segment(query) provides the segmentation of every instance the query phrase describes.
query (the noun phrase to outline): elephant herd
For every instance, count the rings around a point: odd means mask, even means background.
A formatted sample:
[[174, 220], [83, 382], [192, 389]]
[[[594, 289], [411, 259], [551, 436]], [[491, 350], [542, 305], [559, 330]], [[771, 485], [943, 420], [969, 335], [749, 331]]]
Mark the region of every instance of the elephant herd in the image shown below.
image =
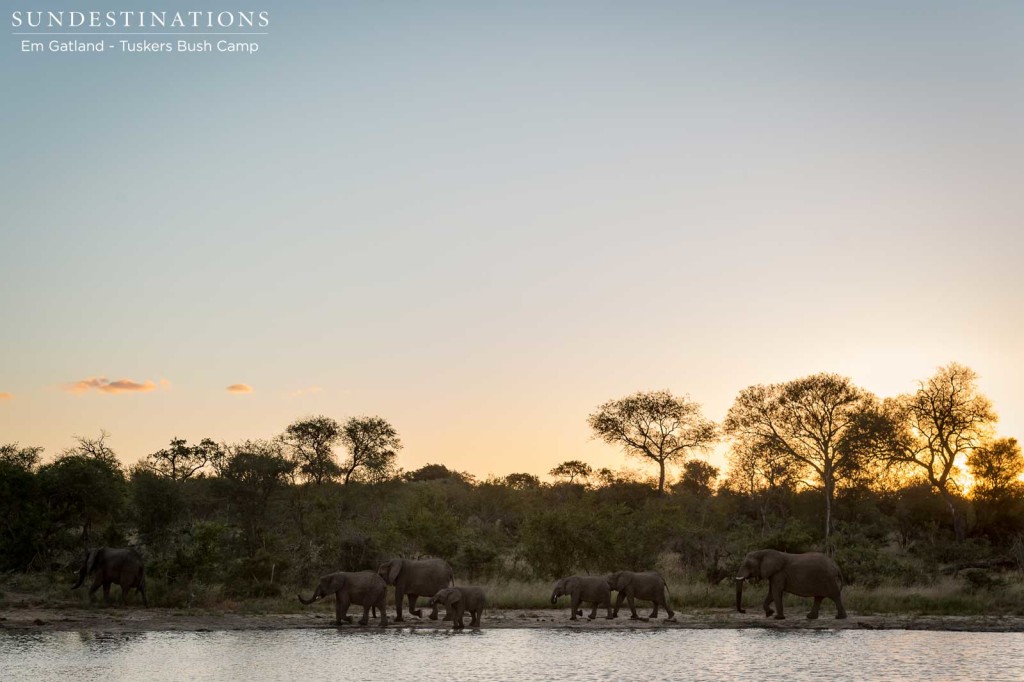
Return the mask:
[[[376, 571], [337, 572], [322, 576], [310, 599], [297, 596], [303, 604], [311, 604], [331, 594], [335, 596], [336, 624], [351, 623], [353, 618], [346, 613], [351, 605], [364, 607], [360, 625], [368, 625], [371, 612], [375, 618], [379, 610], [380, 626], [387, 626], [387, 586], [394, 586], [395, 593], [396, 622], [403, 622], [403, 602], [407, 601], [409, 614], [420, 617], [424, 614], [417, 606], [419, 597], [426, 597], [431, 608], [429, 619], [438, 620], [438, 606], [444, 605], [455, 629], [464, 628], [464, 615], [470, 615], [470, 627], [479, 627], [487, 599], [483, 588], [475, 586], [455, 586], [453, 570], [446, 561], [437, 558], [417, 560], [397, 558], [381, 564]], [[763, 604], [765, 616], [784, 619], [783, 595], [787, 593], [815, 600], [807, 618], [817, 618], [822, 600], [828, 597], [836, 604], [837, 618], [847, 618], [841, 597], [842, 577], [836, 562], [822, 553], [793, 554], [766, 549], [749, 553], [740, 565], [736, 578], [736, 609], [743, 614], [742, 599], [743, 583], [747, 580], [767, 580], [769, 589]], [[590, 604], [589, 620], [596, 618], [598, 609], [604, 607], [608, 619], [616, 618], [624, 602], [628, 603], [632, 619], [639, 619], [635, 600], [652, 602], [651, 618], [657, 618], [662, 608], [666, 613], [666, 621], [675, 622], [675, 613], [669, 603], [668, 587], [661, 575], [654, 571], [640, 572], [620, 571], [604, 576], [572, 576], [556, 581], [550, 601], [554, 605], [562, 595], [570, 598], [570, 621], [584, 615], [580, 605]], [[132, 549], [99, 548], [90, 551], [83, 560], [74, 590], [82, 585], [87, 575], [94, 575], [90, 598], [101, 585], [108, 601], [111, 583], [120, 585], [123, 600], [129, 590], [135, 588], [147, 607], [144, 566], [141, 557]], [[613, 591], [618, 593], [613, 606], [611, 595]]]

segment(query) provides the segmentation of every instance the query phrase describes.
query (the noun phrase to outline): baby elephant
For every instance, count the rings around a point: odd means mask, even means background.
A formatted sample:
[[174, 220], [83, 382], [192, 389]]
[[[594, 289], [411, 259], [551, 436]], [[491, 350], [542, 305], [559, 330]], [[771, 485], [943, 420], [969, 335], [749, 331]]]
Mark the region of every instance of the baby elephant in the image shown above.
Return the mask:
[[631, 619], [635, 620], [639, 619], [635, 606], [634, 599], [638, 599], [653, 602], [653, 610], [649, 618], [658, 618], [659, 607], [664, 608], [667, 613], [666, 621], [675, 622], [674, 612], [668, 602], [668, 594], [667, 585], [661, 575], [655, 571], [641, 572], [621, 571], [609, 575], [607, 579], [610, 589], [619, 592], [614, 609], [613, 616], [617, 616], [624, 600], [627, 600], [631, 611]]
[[346, 613], [351, 604], [363, 606], [363, 613], [359, 625], [368, 625], [370, 609], [376, 606], [380, 611], [380, 626], [387, 626], [388, 622], [386, 611], [386, 585], [384, 580], [372, 571], [361, 571], [359, 572], [338, 572], [322, 576], [311, 598], [307, 599], [298, 594], [299, 601], [304, 604], [311, 604], [331, 594], [335, 594], [336, 624], [351, 623], [352, 617]]
[[453, 617], [453, 629], [460, 629], [464, 627], [463, 616], [466, 611], [471, 615], [471, 627], [480, 627], [480, 622], [483, 610], [486, 605], [486, 595], [482, 588], [474, 586], [445, 587], [434, 595], [429, 602], [430, 606], [444, 604]]
[[593, 620], [597, 615], [597, 609], [602, 606], [607, 608], [607, 619], [613, 618], [609, 584], [605, 576], [572, 576], [560, 580], [555, 584], [551, 599], [551, 604], [556, 604], [559, 597], [569, 595], [571, 599], [571, 620], [577, 620], [577, 616], [583, 613], [579, 608], [582, 602], [592, 603], [592, 610], [587, 619]]

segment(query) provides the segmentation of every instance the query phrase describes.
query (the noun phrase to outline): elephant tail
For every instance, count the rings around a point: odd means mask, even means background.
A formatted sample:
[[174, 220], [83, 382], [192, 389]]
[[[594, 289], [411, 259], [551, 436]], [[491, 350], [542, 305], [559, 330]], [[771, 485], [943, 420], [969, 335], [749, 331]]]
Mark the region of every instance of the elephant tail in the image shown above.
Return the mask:
[[670, 591], [667, 582], [663, 577], [661, 578], [663, 585], [664, 591], [666, 596], [670, 596]]

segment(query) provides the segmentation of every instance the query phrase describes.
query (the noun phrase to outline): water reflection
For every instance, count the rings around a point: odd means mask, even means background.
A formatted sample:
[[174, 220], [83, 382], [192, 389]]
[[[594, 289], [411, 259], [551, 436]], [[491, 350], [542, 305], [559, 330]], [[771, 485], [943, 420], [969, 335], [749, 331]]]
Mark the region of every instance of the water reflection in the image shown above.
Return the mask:
[[652, 630], [586, 632], [574, 630], [427, 630], [405, 629], [341, 631], [332, 628], [315, 630], [220, 632], [93, 633], [0, 633], [0, 680], [52, 680], [101, 675], [112, 678], [235, 680], [374, 678], [389, 675], [408, 677], [411, 673], [482, 680], [552, 680], [685, 679], [698, 680], [787, 678], [797, 680], [943, 680], [966, 679], [1015, 680], [1024, 678], [1024, 635], [1013, 633], [977, 633], [877, 631]]

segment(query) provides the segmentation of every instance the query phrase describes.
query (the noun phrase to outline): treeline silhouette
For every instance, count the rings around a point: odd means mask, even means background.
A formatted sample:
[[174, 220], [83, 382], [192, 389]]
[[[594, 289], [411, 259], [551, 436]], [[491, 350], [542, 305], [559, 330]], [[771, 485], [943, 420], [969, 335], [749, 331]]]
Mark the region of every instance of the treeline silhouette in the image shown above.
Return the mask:
[[[819, 374], [779, 384], [751, 386], [741, 392], [721, 425], [708, 420], [694, 401], [663, 390], [636, 394], [600, 405], [588, 419], [595, 436], [657, 466], [657, 477], [593, 467], [575, 459], [552, 467], [550, 484], [527, 472], [481, 480], [435, 463], [405, 473], [397, 467], [402, 444], [397, 430], [383, 417], [356, 417], [341, 423], [323, 415], [299, 419], [275, 438], [227, 444], [175, 440], [126, 469], [110, 447], [107, 434], [83, 439], [44, 464], [41, 448], [0, 445], [0, 569], [9, 572], [63, 571], [76, 565], [85, 547], [134, 546], [146, 557], [149, 585], [157, 603], [186, 604], [197, 586], [219, 586], [225, 597], [275, 596], [287, 585], [307, 584], [326, 572], [364, 569], [392, 556], [446, 557], [462, 580], [544, 580], [580, 571], [643, 570], [667, 563], [697, 580], [715, 583], [730, 575], [747, 550], [765, 547], [794, 552], [823, 550], [835, 556], [847, 582], [864, 586], [928, 584], [946, 573], [974, 566], [973, 581], [982, 586], [999, 584], [998, 570], [1024, 569], [1024, 457], [1016, 440], [995, 436], [995, 413], [969, 368], [951, 363], [906, 395], [880, 399], [838, 375]], [[729, 444], [728, 467], [723, 472], [697, 456], [723, 440]]]

